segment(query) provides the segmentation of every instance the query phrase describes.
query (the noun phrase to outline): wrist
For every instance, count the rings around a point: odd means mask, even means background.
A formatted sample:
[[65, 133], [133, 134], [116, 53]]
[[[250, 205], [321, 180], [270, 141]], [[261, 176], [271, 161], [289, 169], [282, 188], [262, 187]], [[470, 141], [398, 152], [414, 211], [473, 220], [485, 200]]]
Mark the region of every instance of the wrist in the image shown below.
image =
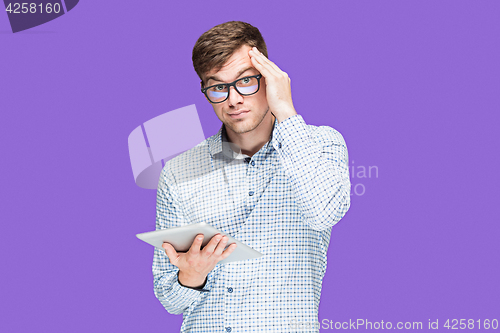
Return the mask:
[[296, 110], [292, 107], [290, 108], [288, 108], [275, 113], [274, 114], [278, 121], [278, 123], [280, 123], [289, 118], [297, 114]]
[[202, 277], [204, 276], [193, 277], [189, 276], [181, 271], [179, 271], [178, 274], [178, 281], [180, 285], [186, 287], [196, 289], [203, 288], [205, 285], [207, 280], [207, 276]]

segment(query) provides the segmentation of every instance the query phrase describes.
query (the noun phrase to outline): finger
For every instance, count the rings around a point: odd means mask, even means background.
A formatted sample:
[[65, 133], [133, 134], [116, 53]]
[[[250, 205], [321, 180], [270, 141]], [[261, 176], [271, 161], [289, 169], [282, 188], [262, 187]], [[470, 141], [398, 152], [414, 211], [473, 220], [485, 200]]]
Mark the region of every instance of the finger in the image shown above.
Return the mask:
[[271, 67], [278, 73], [282, 75], [286, 73], [279, 68], [276, 64], [267, 58], [262, 54], [260, 54], [260, 60], [261, 58], [263, 62]]
[[179, 259], [180, 255], [179, 255], [171, 244], [167, 243], [163, 243], [162, 246], [165, 250], [165, 252], [169, 259], [171, 263], [175, 265]]
[[224, 250], [228, 241], [228, 237], [227, 236], [223, 236], [221, 240], [218, 244], [214, 252], [215, 257], [216, 256], [220, 256]]
[[270, 66], [266, 66], [260, 61], [256, 57], [252, 57], [251, 59], [252, 63], [255, 67], [264, 77], [269, 79], [270, 78], [275, 77], [278, 75], [277, 74]]
[[226, 258], [236, 249], [237, 245], [236, 243], [233, 243], [224, 251], [220, 257], [220, 260], [222, 260]]
[[200, 253], [200, 249], [203, 241], [204, 235], [202, 234], [198, 234], [194, 240], [188, 252], [189, 252], [194, 255], [196, 255]]
[[216, 247], [222, 238], [222, 235], [219, 234], [215, 234], [217, 235], [213, 236], [209, 243], [207, 244], [203, 250], [203, 254], [207, 256], [207, 257], [212, 255], [214, 252]]
[[277, 66], [273, 63], [255, 48], [249, 51], [250, 58], [254, 58], [259, 61], [262, 65], [267, 66], [268, 66], [270, 70], [271, 70], [277, 74], [279, 74], [281, 71], [278, 66]]
[[[281, 76], [282, 74], [274, 68], [267, 62], [264, 60], [266, 60], [265, 57], [258, 55], [258, 53], [256, 52], [252, 52], [251, 60], [253, 60], [256, 62], [268, 71], [268, 78], [270, 74], [271, 75], [277, 77]], [[265, 74], [263, 73], [262, 73], [263, 75]]]
[[271, 73], [272, 73], [275, 78], [282, 80], [282, 79], [286, 79], [287, 80], [289, 78], [287, 73], [283, 71], [276, 65], [272, 62], [263, 56], [260, 57], [262, 58], [257, 58], [256, 60], [267, 69]]
[[286, 73], [279, 68], [275, 63], [270, 60], [256, 48], [254, 48], [254, 52], [260, 60], [262, 60], [263, 63], [267, 64], [271, 67], [278, 73], [281, 75], [286, 74]]

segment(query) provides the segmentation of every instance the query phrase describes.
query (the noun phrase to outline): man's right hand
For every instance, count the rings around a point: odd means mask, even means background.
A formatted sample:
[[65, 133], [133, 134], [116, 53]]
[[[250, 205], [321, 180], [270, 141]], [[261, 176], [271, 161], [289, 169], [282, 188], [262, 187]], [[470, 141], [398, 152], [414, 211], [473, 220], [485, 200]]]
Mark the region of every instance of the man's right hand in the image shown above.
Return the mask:
[[199, 288], [204, 286], [207, 275], [215, 266], [218, 262], [228, 257], [233, 252], [237, 245], [232, 243], [224, 252], [228, 239], [228, 236], [222, 236], [219, 234], [213, 236], [209, 243], [201, 251], [201, 246], [204, 236], [201, 234], [197, 235], [190, 248], [187, 253], [178, 253], [170, 243], [163, 243], [163, 247], [171, 263], [179, 268], [179, 272], [178, 279], [180, 284], [187, 287], [195, 288]]

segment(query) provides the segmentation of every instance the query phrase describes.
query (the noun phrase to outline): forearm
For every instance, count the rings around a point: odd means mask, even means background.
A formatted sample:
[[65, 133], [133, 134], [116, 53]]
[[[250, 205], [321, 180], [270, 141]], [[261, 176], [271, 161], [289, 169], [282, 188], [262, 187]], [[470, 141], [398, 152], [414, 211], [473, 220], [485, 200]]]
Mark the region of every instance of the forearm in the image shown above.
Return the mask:
[[185, 312], [191, 306], [193, 306], [198, 298], [201, 291], [181, 286], [177, 280], [177, 272], [172, 272], [172, 273], [159, 276], [154, 279], [154, 292], [156, 297], [169, 313], [174, 314], [180, 314]]
[[[179, 269], [175, 266], [171, 264], [164, 250], [155, 248], [152, 268], [154, 279], [154, 291], [155, 295], [168, 312], [174, 314], [184, 313], [188, 308], [194, 304], [200, 295], [200, 291], [182, 286], [178, 280], [178, 275]], [[184, 224], [184, 218], [180, 208], [180, 204], [173, 189], [174, 180], [168, 170], [164, 169], [161, 174], [157, 194], [156, 230], [165, 229]]]
[[185, 312], [197, 302], [201, 293], [208, 292], [208, 282], [202, 288], [192, 288], [186, 287], [180, 284], [178, 278], [178, 268], [170, 264], [163, 251], [156, 249], [153, 261], [154, 289], [155, 295], [168, 312], [174, 314], [180, 314]]
[[289, 178], [297, 199], [297, 203], [305, 218], [305, 222], [314, 230], [323, 230], [336, 224], [346, 213], [350, 205], [350, 182], [349, 177], [347, 148], [341, 134], [329, 127], [320, 127], [321, 135], [314, 137], [310, 134], [301, 116], [297, 115], [287, 119], [280, 124], [273, 142], [278, 153], [285, 172]]

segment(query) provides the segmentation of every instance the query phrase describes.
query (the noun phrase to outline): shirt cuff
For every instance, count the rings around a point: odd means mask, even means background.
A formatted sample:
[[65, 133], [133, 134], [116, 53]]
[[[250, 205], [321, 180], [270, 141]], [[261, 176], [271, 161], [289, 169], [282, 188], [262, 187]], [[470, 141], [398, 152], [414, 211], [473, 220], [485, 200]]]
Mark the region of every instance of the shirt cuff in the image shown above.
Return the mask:
[[199, 288], [195, 288], [182, 285], [179, 281], [178, 277], [179, 271], [177, 274], [177, 283], [180, 287], [189, 289], [201, 292], [208, 292], [211, 290], [205, 289], [204, 289], [207, 285], [208, 277], [207, 277], [203, 286], [204, 287]]

